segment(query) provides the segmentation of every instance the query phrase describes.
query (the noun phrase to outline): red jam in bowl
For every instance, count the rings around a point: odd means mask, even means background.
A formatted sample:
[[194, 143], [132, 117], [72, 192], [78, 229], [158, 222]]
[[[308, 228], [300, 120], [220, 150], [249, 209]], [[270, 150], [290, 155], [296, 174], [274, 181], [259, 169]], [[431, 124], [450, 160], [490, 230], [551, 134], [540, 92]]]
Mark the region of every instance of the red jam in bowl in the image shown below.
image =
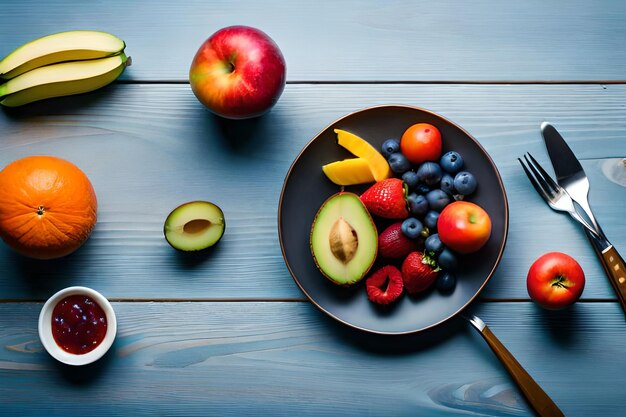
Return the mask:
[[106, 315], [102, 308], [90, 297], [83, 295], [72, 295], [61, 300], [55, 307], [52, 314], [52, 331], [55, 342], [64, 350], [73, 354], [84, 354], [89, 352], [96, 348], [104, 339], [107, 329], [107, 324]]

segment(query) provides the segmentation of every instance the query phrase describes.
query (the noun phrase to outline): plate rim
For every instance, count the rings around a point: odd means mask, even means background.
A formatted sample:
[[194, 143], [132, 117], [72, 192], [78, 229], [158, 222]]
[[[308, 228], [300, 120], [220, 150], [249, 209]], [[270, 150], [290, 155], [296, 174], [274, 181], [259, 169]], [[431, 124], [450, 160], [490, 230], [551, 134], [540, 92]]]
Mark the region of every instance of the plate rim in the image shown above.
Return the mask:
[[[278, 203], [277, 221], [278, 225], [278, 235], [281, 252], [284, 262], [292, 278], [306, 298], [319, 310], [333, 319], [353, 329], [367, 333], [389, 336], [411, 335], [419, 333], [438, 326], [458, 315], [474, 301], [482, 291], [494, 274], [501, 261], [508, 240], [509, 218], [509, 209], [507, 193], [499, 171], [491, 156], [477, 139], [461, 126], [447, 118], [433, 111], [421, 107], [402, 104], [381, 104], [359, 109], [346, 114], [334, 120], [323, 128], [304, 145], [292, 162], [284, 178]], [[401, 108], [420, 111], [431, 115], [442, 120], [460, 130], [473, 141], [487, 158], [489, 163], [496, 173], [498, 182], [502, 191], [504, 211], [504, 239], [494, 264], [487, 276], [472, 297], [456, 311], [444, 318], [428, 326], [413, 330], [401, 331], [384, 331], [365, 328], [346, 321], [324, 308], [308, 294], [296, 276], [286, 256], [282, 233], [282, 215], [283, 199], [287, 183], [297, 162], [310, 146], [325, 132], [332, 126], [347, 118], [359, 113], [375, 110], [381, 108]]]

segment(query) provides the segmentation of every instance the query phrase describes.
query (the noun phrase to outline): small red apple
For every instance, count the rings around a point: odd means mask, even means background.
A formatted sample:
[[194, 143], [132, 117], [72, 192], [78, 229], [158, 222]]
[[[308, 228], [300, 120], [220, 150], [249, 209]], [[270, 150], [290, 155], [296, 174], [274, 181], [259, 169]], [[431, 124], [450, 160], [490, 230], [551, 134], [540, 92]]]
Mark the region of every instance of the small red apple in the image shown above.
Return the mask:
[[555, 310], [561, 309], [577, 301], [581, 295], [583, 291], [585, 283], [585, 278], [583, 270], [577, 261], [569, 255], [558, 252], [549, 252], [538, 258], [530, 267], [527, 278], [527, 289], [530, 296], [535, 302], [546, 309]]
[[445, 245], [454, 251], [464, 254], [475, 252], [485, 245], [489, 239], [491, 232], [491, 220], [487, 212], [481, 207], [474, 203], [463, 201], [455, 201], [445, 207], [438, 217], [437, 228], [440, 239]]
[[255, 28], [244, 26], [232, 26], [218, 30], [201, 45], [194, 58], [189, 73], [190, 85], [198, 100], [214, 113], [225, 118], [242, 119], [259, 116], [267, 111], [276, 103], [283, 91], [286, 80], [286, 66], [284, 58], [276, 43], [265, 33]]

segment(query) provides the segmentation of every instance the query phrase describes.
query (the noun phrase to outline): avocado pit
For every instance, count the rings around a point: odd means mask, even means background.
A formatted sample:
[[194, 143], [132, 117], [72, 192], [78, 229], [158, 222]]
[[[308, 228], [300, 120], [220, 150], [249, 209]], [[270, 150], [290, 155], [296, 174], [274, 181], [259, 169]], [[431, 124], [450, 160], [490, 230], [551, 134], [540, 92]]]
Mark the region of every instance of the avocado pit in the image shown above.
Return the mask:
[[341, 216], [334, 224], [331, 229], [329, 237], [329, 242], [331, 251], [335, 257], [345, 264], [349, 263], [353, 259], [358, 247], [358, 236], [356, 230]]

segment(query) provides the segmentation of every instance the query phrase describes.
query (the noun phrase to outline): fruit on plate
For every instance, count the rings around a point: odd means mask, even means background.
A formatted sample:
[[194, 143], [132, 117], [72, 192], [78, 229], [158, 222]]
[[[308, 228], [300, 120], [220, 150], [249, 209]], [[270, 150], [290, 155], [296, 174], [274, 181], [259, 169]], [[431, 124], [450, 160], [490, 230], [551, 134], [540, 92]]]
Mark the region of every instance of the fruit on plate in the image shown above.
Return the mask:
[[416, 251], [410, 253], [405, 259], [402, 264], [402, 274], [404, 286], [407, 291], [410, 295], [416, 295], [428, 289], [436, 281], [439, 271], [436, 261], [422, 252]]
[[225, 229], [225, 219], [222, 209], [213, 203], [205, 201], [193, 201], [181, 205], [174, 209], [167, 217], [164, 224], [164, 234], [167, 241], [172, 247], [181, 251], [199, 251], [210, 247], [216, 244], [223, 236]]
[[417, 241], [406, 236], [402, 229], [403, 222], [397, 222], [388, 226], [378, 237], [378, 255], [383, 258], [394, 259], [401, 259], [410, 253], [418, 249], [418, 243]]
[[392, 303], [398, 299], [402, 293], [403, 289], [403, 280], [401, 271], [393, 265], [387, 265], [378, 270], [366, 280], [366, 289], [369, 300], [377, 304], [383, 305], [387, 305]]
[[49, 98], [89, 92], [105, 86], [118, 78], [130, 61], [123, 52], [110, 57], [98, 59], [69, 62], [49, 65], [31, 70], [11, 79], [0, 86], [0, 104], [10, 107], [14, 107]]
[[370, 166], [367, 160], [363, 158], [352, 158], [333, 162], [322, 166], [322, 170], [332, 182], [338, 185], [354, 185], [374, 182], [375, 180], [370, 169]]
[[464, 163], [464, 159], [458, 152], [454, 151], [448, 151], [441, 157], [440, 161], [440, 165], [447, 173], [451, 174], [455, 174], [459, 172], [463, 167]]
[[583, 269], [577, 261], [569, 255], [559, 252], [549, 252], [539, 257], [531, 266], [528, 272], [527, 279], [527, 289], [530, 296], [535, 302], [546, 309], [555, 310], [562, 309], [576, 302], [580, 297], [584, 289], [585, 283], [585, 277]]
[[438, 290], [442, 293], [451, 293], [454, 289], [456, 285], [456, 276], [453, 272], [442, 271], [438, 276], [436, 282], [436, 286]]
[[6, 166], [0, 173], [0, 237], [13, 249], [25, 256], [41, 259], [51, 259], [68, 255], [80, 247], [88, 238], [96, 222], [97, 214], [97, 201], [95, 192], [89, 179], [77, 166], [66, 160], [51, 156], [30, 156], [15, 161]]
[[278, 100], [283, 91], [286, 81], [286, 66], [284, 58], [278, 46], [267, 34], [256, 28], [245, 26], [231, 26], [219, 30], [212, 35], [201, 45], [193, 59], [189, 72], [189, 80], [193, 92], [200, 102], [214, 113], [222, 117], [234, 119], [243, 119], [259, 116], [268, 111]]
[[454, 189], [461, 195], [468, 195], [472, 194], [475, 190], [477, 186], [477, 182], [475, 178], [470, 172], [463, 171], [456, 174], [453, 181]]
[[362, 280], [369, 271], [376, 259], [378, 247], [378, 236], [376, 227], [366, 208], [356, 194], [348, 192], [339, 192], [327, 199], [320, 207], [313, 221], [310, 237], [310, 245], [314, 260], [321, 273], [335, 284], [346, 286], [354, 284]]
[[376, 181], [381, 181], [391, 177], [392, 173], [388, 163], [382, 155], [369, 143], [365, 140], [354, 134], [341, 129], [335, 129], [334, 131], [337, 135], [337, 140], [339, 145], [345, 148], [357, 157], [363, 158], [368, 161], [373, 176]]
[[409, 215], [406, 197], [407, 197], [407, 189], [402, 180], [397, 178], [390, 178], [378, 182], [374, 184], [359, 197], [367, 209], [372, 214], [383, 218], [392, 219], [405, 219]]
[[441, 251], [437, 256], [437, 262], [440, 268], [446, 271], [456, 271], [458, 267], [458, 259], [456, 254], [451, 250], [447, 247], [444, 246]]
[[425, 123], [418, 123], [409, 127], [403, 134], [400, 141], [400, 148], [405, 157], [413, 164], [420, 164], [427, 161], [437, 161], [441, 158], [442, 144], [442, 140], [440, 132], [435, 126]]
[[441, 241], [448, 247], [454, 251], [464, 254], [475, 252], [485, 245], [489, 239], [491, 232], [491, 220], [487, 212], [481, 207], [474, 203], [466, 201], [455, 201], [446, 206], [440, 214], [437, 223], [437, 228]]
[[70, 31], [53, 34], [36, 39], [19, 47], [5, 57], [0, 62], [0, 78], [10, 79], [33, 69], [52, 64], [71, 61], [97, 59], [119, 54], [124, 50], [125, 44], [123, 40], [109, 33], [89, 30], [80, 30], [78, 31]]

